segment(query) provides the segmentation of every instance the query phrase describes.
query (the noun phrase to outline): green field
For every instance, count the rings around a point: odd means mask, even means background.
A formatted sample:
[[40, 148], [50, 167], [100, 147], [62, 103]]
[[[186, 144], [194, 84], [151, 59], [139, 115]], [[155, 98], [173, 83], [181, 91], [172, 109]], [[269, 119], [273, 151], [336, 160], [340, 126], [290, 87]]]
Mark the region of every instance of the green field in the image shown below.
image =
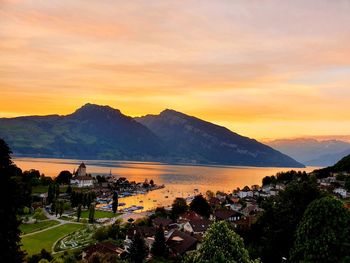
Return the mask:
[[[95, 219], [104, 218], [111, 218], [115, 217], [119, 215], [118, 213], [114, 214], [112, 212], [104, 211], [98, 211], [96, 210], [94, 215]], [[89, 211], [82, 211], [81, 216], [81, 218], [88, 218], [89, 216]]]
[[23, 235], [26, 234], [34, 232], [59, 224], [59, 222], [55, 220], [46, 220], [48, 221], [44, 221], [32, 224], [21, 224], [20, 227], [19, 227]]
[[[37, 194], [46, 193], [48, 190], [48, 186], [38, 185], [39, 186], [35, 186], [32, 188], [32, 192], [33, 194]], [[60, 185], [60, 193], [65, 193], [67, 190], [68, 186], [66, 185]], [[75, 187], [71, 188], [74, 189], [74, 188]]]
[[43, 248], [50, 252], [52, 251], [52, 247], [55, 242], [66, 235], [75, 231], [85, 226], [76, 224], [75, 224], [67, 224], [60, 226], [35, 234], [26, 236], [22, 238], [22, 245], [23, 243], [22, 249], [27, 251], [28, 255], [32, 255], [40, 252]]

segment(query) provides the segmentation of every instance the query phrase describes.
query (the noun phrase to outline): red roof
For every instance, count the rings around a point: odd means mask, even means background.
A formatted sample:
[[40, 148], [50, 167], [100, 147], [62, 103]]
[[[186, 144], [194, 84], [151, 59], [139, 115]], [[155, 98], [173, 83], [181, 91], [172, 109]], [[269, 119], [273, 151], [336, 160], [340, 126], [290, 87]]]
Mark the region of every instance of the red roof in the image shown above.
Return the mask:
[[195, 244], [196, 246], [197, 241], [195, 238], [190, 235], [180, 231], [176, 230], [174, 230], [167, 240], [166, 243], [174, 254], [179, 255], [183, 254], [187, 251], [195, 249]]
[[89, 246], [88, 247], [84, 249], [84, 251], [86, 254], [87, 255], [84, 257], [88, 259], [93, 253], [98, 252], [102, 254], [105, 254], [110, 253], [120, 255], [124, 250], [117, 246], [111, 243], [107, 242], [105, 243], [99, 243]]

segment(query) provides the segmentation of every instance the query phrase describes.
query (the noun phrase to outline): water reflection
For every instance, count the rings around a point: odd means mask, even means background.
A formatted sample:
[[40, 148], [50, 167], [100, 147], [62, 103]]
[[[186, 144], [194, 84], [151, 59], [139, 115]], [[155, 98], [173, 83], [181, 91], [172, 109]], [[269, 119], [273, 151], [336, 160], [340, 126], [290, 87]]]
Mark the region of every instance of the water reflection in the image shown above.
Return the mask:
[[[164, 206], [170, 205], [175, 197], [187, 197], [195, 194], [199, 192], [204, 194], [208, 190], [230, 192], [238, 187], [242, 188], [246, 185], [250, 186], [256, 184], [260, 184], [263, 177], [276, 174], [277, 172], [290, 170], [290, 168], [268, 168], [246, 167], [220, 166], [199, 166], [177, 165], [170, 165], [158, 163], [144, 162], [134, 162], [95, 160], [84, 161], [87, 166], [87, 172], [93, 175], [108, 175], [111, 171], [114, 176], [121, 177], [125, 177], [130, 181], [142, 182], [146, 179], [153, 179], [156, 184], [164, 184], [166, 187], [160, 190], [153, 191], [143, 195], [121, 198], [120, 201], [126, 203], [126, 207], [133, 205], [140, 205], [144, 206], [145, 210], [151, 209], [161, 205]], [[74, 171], [81, 162], [81, 160], [63, 159], [35, 158], [15, 158], [14, 161], [22, 170], [36, 169], [48, 176], [54, 177], [58, 175], [60, 171], [65, 170]], [[310, 172], [316, 167], [306, 167], [308, 168], [294, 169], [294, 170]], [[198, 188], [198, 192], [194, 190]]]

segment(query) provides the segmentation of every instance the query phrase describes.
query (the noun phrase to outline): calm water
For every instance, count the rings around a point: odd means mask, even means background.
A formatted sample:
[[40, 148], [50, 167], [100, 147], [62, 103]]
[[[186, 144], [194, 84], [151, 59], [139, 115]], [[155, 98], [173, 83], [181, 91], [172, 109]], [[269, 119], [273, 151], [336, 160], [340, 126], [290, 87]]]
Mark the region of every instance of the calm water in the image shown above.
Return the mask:
[[[158, 163], [142, 162], [137, 162], [91, 160], [84, 161], [87, 167], [87, 173], [94, 175], [108, 175], [111, 171], [114, 176], [121, 177], [125, 177], [130, 181], [142, 182], [146, 179], [153, 179], [156, 184], [164, 184], [166, 188], [150, 192], [144, 195], [134, 196], [120, 199], [120, 202], [126, 203], [126, 207], [133, 205], [142, 205], [146, 210], [154, 208], [158, 206], [166, 206], [171, 204], [175, 197], [187, 197], [201, 192], [203, 194], [208, 190], [230, 192], [238, 187], [242, 188], [246, 185], [250, 186], [256, 184], [260, 185], [263, 177], [276, 174], [277, 172], [290, 170], [292, 168], [268, 168], [246, 167], [222, 166], [198, 166], [176, 165], [170, 165]], [[35, 158], [15, 158], [14, 161], [22, 170], [36, 169], [48, 176], [55, 177], [61, 170], [69, 170], [73, 172], [81, 162], [81, 160], [63, 159]], [[293, 169], [308, 172], [314, 170], [314, 166], [301, 169]], [[194, 190], [198, 188], [198, 192]]]

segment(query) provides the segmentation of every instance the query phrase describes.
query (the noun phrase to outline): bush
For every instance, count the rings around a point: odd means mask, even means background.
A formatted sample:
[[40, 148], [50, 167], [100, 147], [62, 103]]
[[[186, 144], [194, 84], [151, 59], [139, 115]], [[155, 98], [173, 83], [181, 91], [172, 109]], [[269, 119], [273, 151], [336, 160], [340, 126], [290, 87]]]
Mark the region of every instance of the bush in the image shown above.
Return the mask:
[[34, 213], [33, 218], [37, 220], [43, 220], [47, 219], [47, 218], [43, 210], [44, 209], [38, 208], [37, 208]]

